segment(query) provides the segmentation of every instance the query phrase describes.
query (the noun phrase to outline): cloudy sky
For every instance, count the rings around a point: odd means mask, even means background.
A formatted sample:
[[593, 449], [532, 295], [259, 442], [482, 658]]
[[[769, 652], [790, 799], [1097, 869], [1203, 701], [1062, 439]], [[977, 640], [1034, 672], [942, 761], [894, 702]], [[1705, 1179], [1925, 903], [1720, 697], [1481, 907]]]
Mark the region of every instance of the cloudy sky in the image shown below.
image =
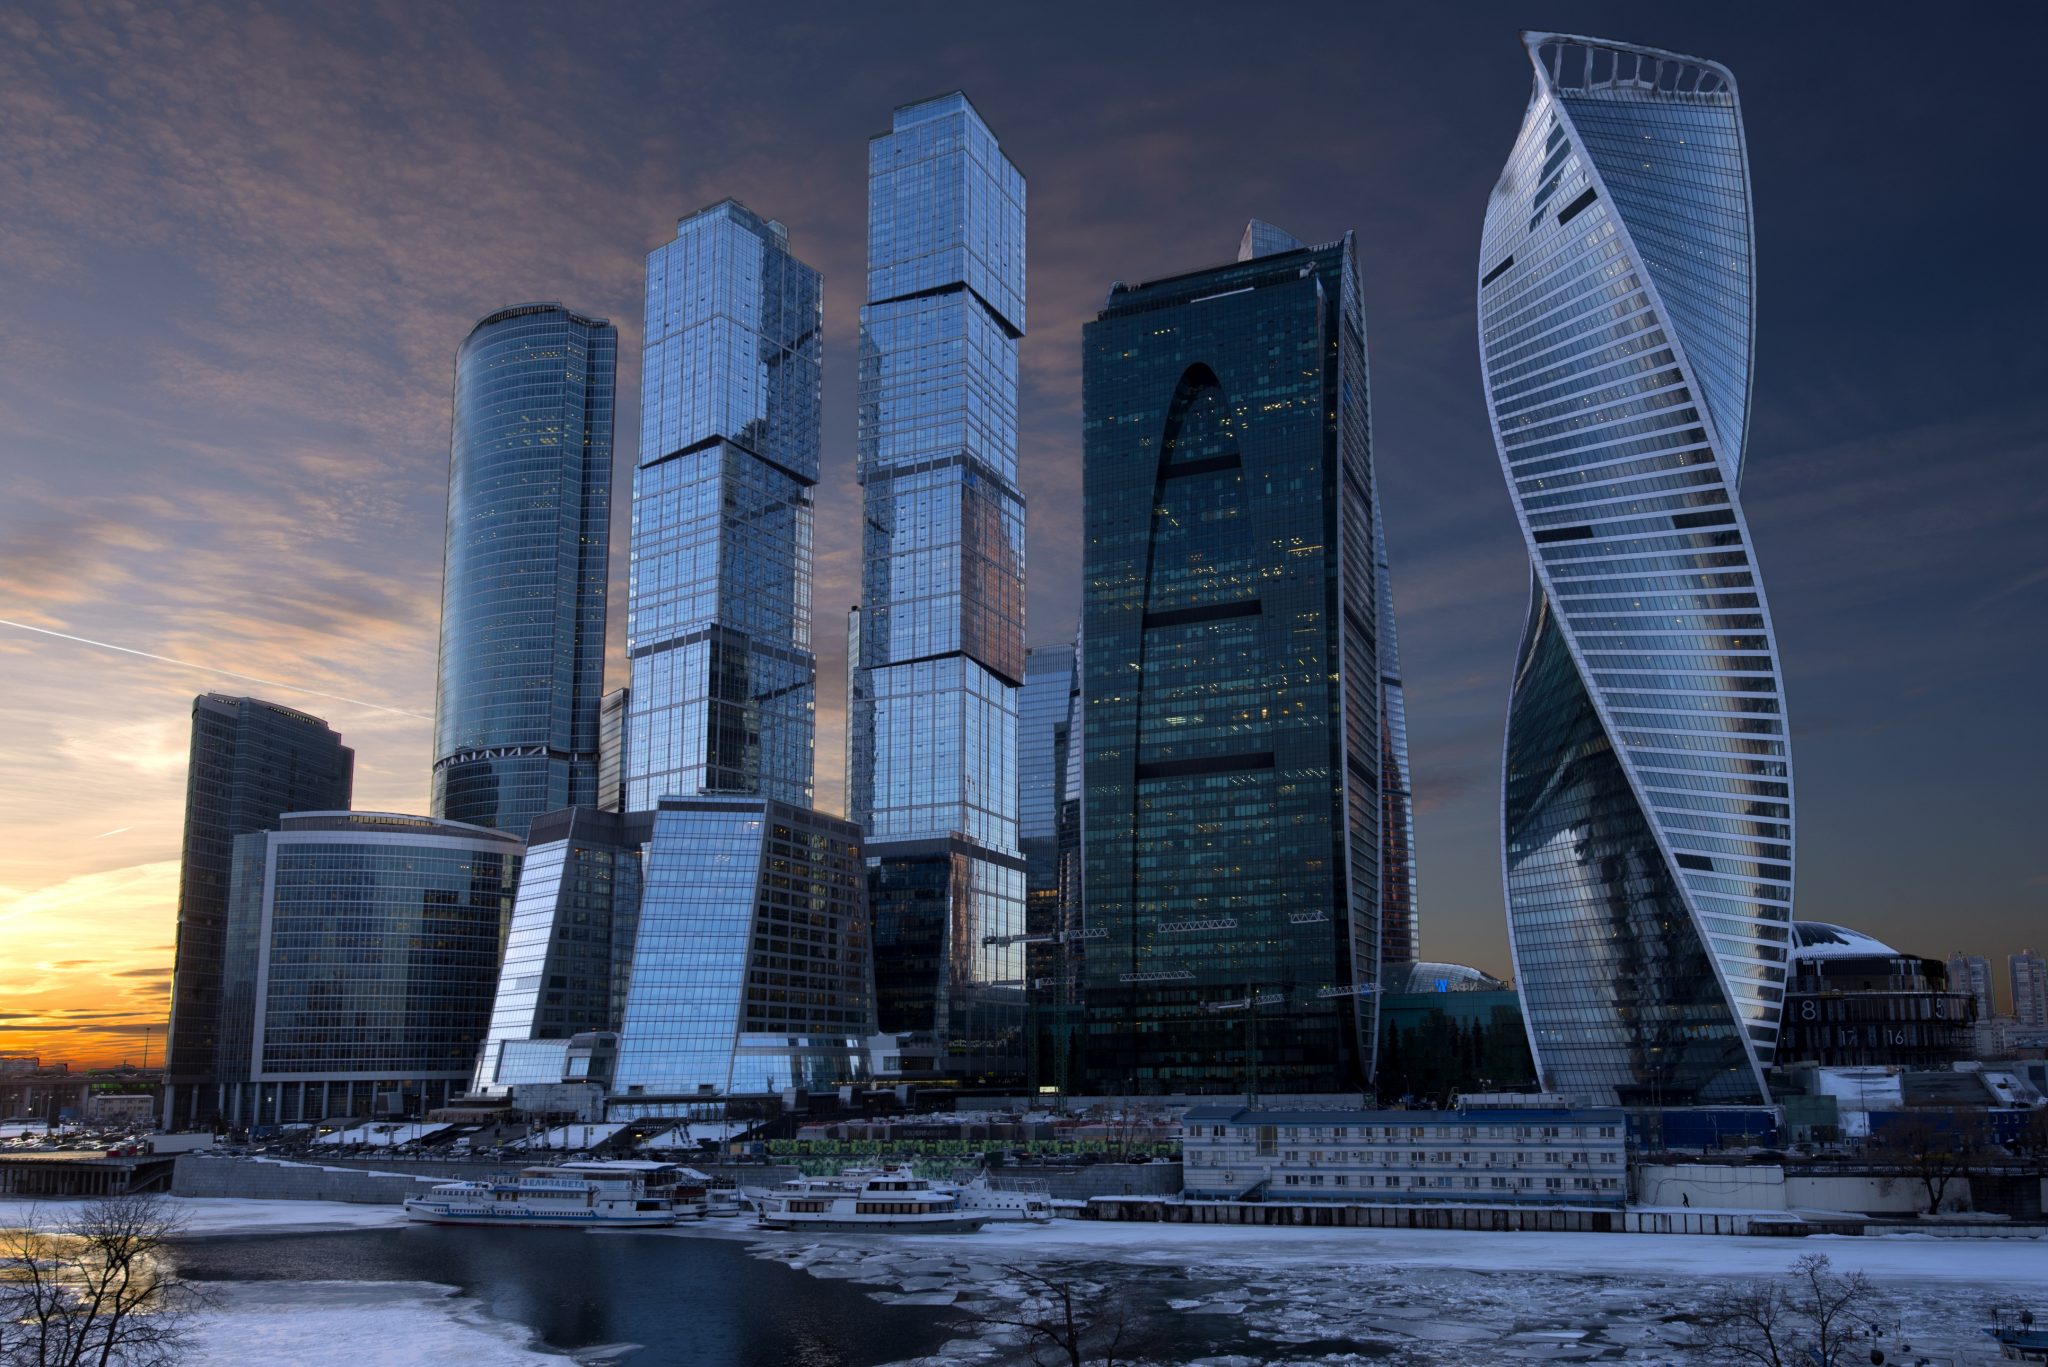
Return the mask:
[[[1110, 284], [1226, 260], [1253, 214], [1315, 241], [1358, 230], [1371, 337], [1376, 444], [1413, 722], [1425, 953], [1506, 971], [1496, 840], [1499, 741], [1526, 566], [1484, 419], [1473, 332], [1474, 255], [1487, 196], [1521, 120], [1529, 78], [1516, 30], [1531, 23], [1702, 53], [1734, 67], [1746, 105], [1761, 253], [1756, 409], [1744, 492], [1786, 657], [1800, 792], [1799, 914], [1855, 923], [1920, 953], [2002, 953], [2048, 938], [2042, 680], [2048, 673], [2048, 346], [2044, 346], [2038, 99], [2020, 68], [2048, 35], [2038, 7], [1960, 7], [1936, 43], [1910, 8], [1297, 5], [1263, 14], [1240, 5], [508, 5], [257, 7], [102, 4], [0, 6], [0, 663], [0, 1047], [92, 1060], [161, 1052], [191, 695], [251, 691], [326, 716], [358, 750], [357, 806], [420, 812], [426, 804], [453, 351], [478, 316], [508, 303], [555, 298], [621, 327], [620, 465], [635, 451], [642, 260], [682, 215], [728, 194], [789, 225], [795, 250], [827, 276], [826, 461], [817, 539], [821, 802], [839, 802], [843, 608], [856, 597], [853, 349], [863, 261], [865, 142], [899, 102], [965, 87], [1030, 180], [1030, 290], [1021, 463], [1029, 507], [1031, 639], [1065, 639], [1078, 594], [1079, 332]], [[184, 664], [118, 653], [27, 629], [103, 641]]]

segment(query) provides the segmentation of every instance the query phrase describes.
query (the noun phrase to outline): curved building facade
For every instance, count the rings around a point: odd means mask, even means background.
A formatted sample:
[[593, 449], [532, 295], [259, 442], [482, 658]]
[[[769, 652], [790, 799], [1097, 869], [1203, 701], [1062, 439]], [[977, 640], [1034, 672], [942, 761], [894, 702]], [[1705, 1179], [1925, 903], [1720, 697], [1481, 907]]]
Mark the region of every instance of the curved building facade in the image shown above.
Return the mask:
[[524, 836], [532, 818], [546, 811], [596, 803], [605, 633], [617, 331], [608, 323], [547, 303], [510, 307], [482, 318], [457, 352], [431, 805], [434, 816]]
[[1733, 77], [1711, 61], [1563, 34], [1526, 34], [1535, 85], [1522, 129], [1489, 205], [1478, 272], [1481, 358], [1493, 433], [1532, 564], [1531, 604], [1514, 675], [1504, 757], [1503, 869], [1518, 989], [1544, 1086], [1600, 1103], [1763, 1102], [1785, 994], [1792, 903], [1793, 801], [1788, 726], [1775, 636], [1738, 490], [1747, 436], [1754, 306], [1751, 208], [1742, 118]]

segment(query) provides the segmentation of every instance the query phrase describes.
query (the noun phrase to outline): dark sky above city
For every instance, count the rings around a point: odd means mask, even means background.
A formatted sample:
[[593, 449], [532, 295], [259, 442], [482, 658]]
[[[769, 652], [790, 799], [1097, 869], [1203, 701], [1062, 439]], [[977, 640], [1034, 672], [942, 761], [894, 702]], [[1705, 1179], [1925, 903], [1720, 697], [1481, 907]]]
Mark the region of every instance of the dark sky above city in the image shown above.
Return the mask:
[[[2048, 937], [2042, 681], [2048, 674], [2048, 379], [2035, 57], [2048, 46], [2048, 11], [2035, 6], [1181, 5], [648, 5], [0, 6], [0, 619], [0, 776], [0, 1047], [133, 1057], [167, 990], [191, 695], [209, 687], [268, 696], [328, 717], [358, 749], [358, 807], [426, 807], [453, 351], [477, 318], [504, 304], [549, 298], [614, 319], [622, 332], [613, 637], [623, 630], [627, 471], [636, 448], [642, 261], [681, 216], [728, 194], [781, 221], [827, 282], [825, 467], [816, 533], [820, 804], [839, 804], [844, 610], [857, 596], [854, 347], [865, 247], [865, 143], [899, 102], [964, 87], [1029, 180], [1030, 335], [1023, 344], [1021, 480], [1029, 501], [1030, 639], [1065, 640], [1079, 602], [1079, 332], [1114, 279], [1134, 280], [1227, 260], [1251, 215], [1317, 242], [1357, 229], [1370, 334], [1375, 442], [1413, 727], [1424, 953], [1507, 971], [1496, 831], [1501, 730], [1527, 567], [1484, 417], [1472, 316], [1479, 225], [1529, 94], [1519, 29], [1537, 26], [1657, 45], [1724, 61], [1740, 81], [1752, 163], [1760, 279], [1755, 404], [1744, 497], [1774, 609], [1790, 694], [1799, 808], [1798, 915], [1856, 924], [1915, 952], [2001, 954]], [[119, 654], [21, 628], [64, 632], [202, 667]]]

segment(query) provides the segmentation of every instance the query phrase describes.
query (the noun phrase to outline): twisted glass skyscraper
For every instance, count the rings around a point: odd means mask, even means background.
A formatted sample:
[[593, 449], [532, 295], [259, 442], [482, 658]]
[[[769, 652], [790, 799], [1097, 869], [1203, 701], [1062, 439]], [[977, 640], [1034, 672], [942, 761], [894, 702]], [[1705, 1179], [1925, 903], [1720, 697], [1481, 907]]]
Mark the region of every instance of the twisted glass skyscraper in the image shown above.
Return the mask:
[[1496, 443], [1532, 562], [1531, 606], [1515, 672], [1503, 767], [1504, 874], [1518, 986], [1544, 1084], [1598, 1102], [1764, 1101], [1784, 990], [1792, 900], [1793, 804], [1788, 732], [1775, 637], [1737, 489], [1747, 436], [1754, 309], [1751, 210], [1742, 120], [1733, 77], [1717, 64], [1661, 51], [1562, 35], [1525, 34], [1535, 85], [1523, 127], [1487, 210], [1478, 279], [1482, 366]]
[[973, 1071], [1021, 1045], [1024, 876], [1017, 835], [1017, 694], [1023, 678], [1024, 503], [1016, 484], [1017, 344], [1025, 329], [1025, 182], [970, 102], [956, 92], [896, 109], [890, 130], [871, 139], [868, 287], [860, 324], [859, 467], [865, 506], [863, 589], [849, 810], [868, 833], [882, 1029], [934, 1034], [955, 1070]]
[[663, 796], [727, 793], [758, 795], [806, 806], [812, 801], [815, 667], [811, 646], [812, 489], [818, 474], [822, 291], [820, 273], [790, 255], [784, 226], [727, 199], [679, 222], [676, 238], [648, 256], [639, 462], [635, 472], [628, 641], [631, 675], [626, 733], [626, 810], [651, 812]]
[[431, 802], [433, 816], [524, 835], [532, 818], [548, 810], [595, 802], [606, 620], [616, 329], [547, 302], [507, 308], [481, 319], [459, 350], [455, 385]]

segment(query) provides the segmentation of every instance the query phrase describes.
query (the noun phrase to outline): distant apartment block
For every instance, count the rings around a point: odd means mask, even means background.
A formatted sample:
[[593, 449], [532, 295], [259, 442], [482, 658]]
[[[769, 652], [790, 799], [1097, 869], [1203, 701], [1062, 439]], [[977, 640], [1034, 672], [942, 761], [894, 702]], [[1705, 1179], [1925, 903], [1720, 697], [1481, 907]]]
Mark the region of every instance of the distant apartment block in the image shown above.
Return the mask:
[[2015, 1022], [2022, 1028], [2048, 1028], [2048, 961], [2035, 951], [2027, 950], [2008, 957], [2009, 979]]

